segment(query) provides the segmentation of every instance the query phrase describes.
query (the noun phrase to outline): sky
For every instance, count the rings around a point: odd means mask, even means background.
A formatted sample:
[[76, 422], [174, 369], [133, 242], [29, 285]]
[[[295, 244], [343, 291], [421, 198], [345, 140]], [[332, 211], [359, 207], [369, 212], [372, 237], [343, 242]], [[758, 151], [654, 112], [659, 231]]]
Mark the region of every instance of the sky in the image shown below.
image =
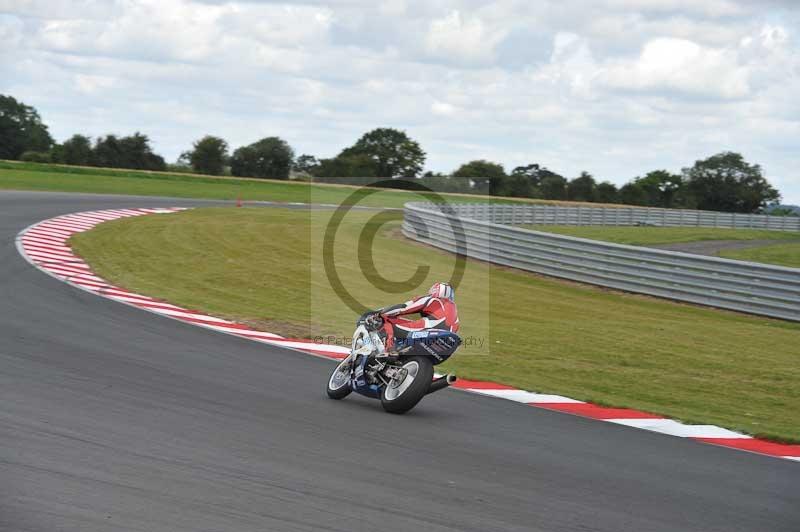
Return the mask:
[[486, 159], [502, 163], [507, 169], [536, 162], [570, 178], [589, 170], [597, 179], [622, 184], [653, 169], [678, 170], [726, 149], [741, 152], [749, 162], [760, 164], [769, 180], [782, 192], [784, 203], [800, 203], [800, 0], [499, 0], [341, 0], [337, 1], [91, 0], [0, 0], [0, 91], [37, 108], [58, 142], [76, 133], [92, 135], [146, 133], [157, 151], [171, 162], [206, 133], [221, 136], [234, 148], [270, 135], [285, 138], [298, 154], [332, 157], [375, 126], [404, 129], [427, 153], [426, 169], [447, 172], [472, 159]]

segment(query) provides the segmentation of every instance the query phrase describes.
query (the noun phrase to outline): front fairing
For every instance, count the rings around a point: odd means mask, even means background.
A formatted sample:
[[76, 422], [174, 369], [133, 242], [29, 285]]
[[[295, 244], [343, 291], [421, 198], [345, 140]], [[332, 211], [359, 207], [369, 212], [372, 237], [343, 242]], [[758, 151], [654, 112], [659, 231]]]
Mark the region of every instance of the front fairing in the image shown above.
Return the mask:
[[367, 355], [357, 355], [351, 374], [351, 386], [353, 391], [371, 398], [380, 398], [381, 392], [383, 386], [378, 384], [372, 384], [367, 381], [367, 377], [365, 373], [366, 365], [369, 359]]
[[376, 332], [368, 330], [363, 324], [359, 324], [354, 333], [351, 348], [351, 356], [354, 362], [351, 371], [351, 386], [354, 392], [373, 398], [379, 398], [382, 390], [382, 385], [369, 383], [366, 376], [365, 371], [370, 356], [383, 353], [385, 349], [382, 340]]

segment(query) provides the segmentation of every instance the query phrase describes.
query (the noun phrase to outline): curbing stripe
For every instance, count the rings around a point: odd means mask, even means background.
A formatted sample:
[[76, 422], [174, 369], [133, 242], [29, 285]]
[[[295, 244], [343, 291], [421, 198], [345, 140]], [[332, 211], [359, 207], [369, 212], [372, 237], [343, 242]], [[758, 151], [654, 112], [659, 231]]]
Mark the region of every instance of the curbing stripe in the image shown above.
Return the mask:
[[711, 438], [695, 438], [696, 440], [711, 444], [743, 450], [785, 458], [789, 458], [800, 461], [800, 445], [792, 445], [782, 444], [751, 438]]
[[734, 439], [752, 439], [750, 436], [738, 433], [719, 427], [711, 425], [692, 425], [684, 424], [674, 420], [662, 418], [653, 419], [643, 418], [637, 418], [629, 419], [607, 419], [606, 421], [614, 423], [675, 436], [698, 439], [704, 438], [733, 440]]
[[603, 407], [589, 403], [579, 403], [575, 404], [563, 403], [550, 404], [545, 402], [537, 405], [543, 408], [565, 412], [596, 419], [608, 420], [621, 419], [664, 419], [664, 416], [623, 408], [609, 408]]
[[467, 389], [474, 392], [532, 405], [560, 404], [565, 406], [572, 404], [587, 404], [580, 401], [558, 395], [536, 393], [513, 389], [506, 389], [498, 390], [494, 389], [468, 388]]
[[458, 379], [453, 386], [457, 388], [476, 392], [480, 392], [488, 390], [511, 390], [518, 391], [511, 386], [485, 381], [477, 381], [462, 379]]
[[34, 244], [49, 248], [60, 250], [70, 250], [69, 246], [60, 243], [60, 240], [48, 239], [44, 239], [32, 236], [26, 236], [23, 240], [28, 244]]
[[[246, 325], [207, 315], [117, 287], [97, 276], [85, 262], [74, 254], [67, 243], [71, 235], [91, 229], [102, 222], [128, 217], [179, 212], [184, 208], [145, 208], [141, 209], [115, 209], [68, 214], [42, 221], [21, 231], [16, 240], [18, 251], [32, 265], [55, 278], [79, 288], [115, 301], [187, 323], [243, 338], [331, 359], [340, 360], [350, 351], [347, 347], [316, 343], [305, 339], [285, 338], [272, 333], [254, 330]], [[460, 379], [452, 387], [472, 393], [511, 401], [549, 410], [689, 439], [699, 442], [800, 462], [800, 445], [789, 445], [770, 442], [711, 425], [688, 425], [658, 415], [625, 408], [608, 408], [558, 395], [531, 392], [498, 383]]]

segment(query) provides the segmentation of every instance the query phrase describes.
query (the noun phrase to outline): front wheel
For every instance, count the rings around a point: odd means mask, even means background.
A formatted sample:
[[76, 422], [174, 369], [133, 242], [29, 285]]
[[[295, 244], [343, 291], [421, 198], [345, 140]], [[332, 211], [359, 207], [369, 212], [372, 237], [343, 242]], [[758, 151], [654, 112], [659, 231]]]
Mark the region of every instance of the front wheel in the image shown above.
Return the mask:
[[330, 376], [327, 386], [327, 394], [330, 399], [340, 400], [350, 394], [352, 390], [350, 382], [350, 356], [339, 363]]
[[415, 356], [402, 360], [399, 373], [381, 391], [381, 400], [383, 408], [389, 413], [402, 414], [412, 409], [422, 398], [427, 392], [433, 378], [433, 365], [427, 357]]

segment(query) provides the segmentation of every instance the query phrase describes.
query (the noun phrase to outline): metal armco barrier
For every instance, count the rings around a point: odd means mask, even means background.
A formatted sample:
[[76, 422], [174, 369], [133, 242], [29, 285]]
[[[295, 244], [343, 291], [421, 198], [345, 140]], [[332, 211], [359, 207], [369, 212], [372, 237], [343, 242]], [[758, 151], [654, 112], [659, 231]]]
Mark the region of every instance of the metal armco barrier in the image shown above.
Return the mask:
[[[507, 223], [533, 223], [524, 219], [522, 206], [509, 206], [517, 209], [515, 221], [513, 209], [504, 209], [504, 205], [445, 205], [422, 203], [409, 203], [404, 206], [403, 234], [410, 238], [452, 252], [466, 251], [468, 257], [551, 276], [627, 291], [800, 322], [800, 269], [790, 268], [604, 242], [522, 229], [495, 222], [502, 219]], [[457, 234], [464, 234], [466, 249], [457, 250]]]
[[513, 225], [529, 224], [552, 225], [610, 225], [621, 226], [642, 225], [712, 227], [746, 229], [750, 228], [789, 231], [800, 231], [800, 217], [759, 215], [692, 210], [637, 207], [605, 207], [531, 204], [456, 204], [451, 207], [459, 216], [502, 224]]

